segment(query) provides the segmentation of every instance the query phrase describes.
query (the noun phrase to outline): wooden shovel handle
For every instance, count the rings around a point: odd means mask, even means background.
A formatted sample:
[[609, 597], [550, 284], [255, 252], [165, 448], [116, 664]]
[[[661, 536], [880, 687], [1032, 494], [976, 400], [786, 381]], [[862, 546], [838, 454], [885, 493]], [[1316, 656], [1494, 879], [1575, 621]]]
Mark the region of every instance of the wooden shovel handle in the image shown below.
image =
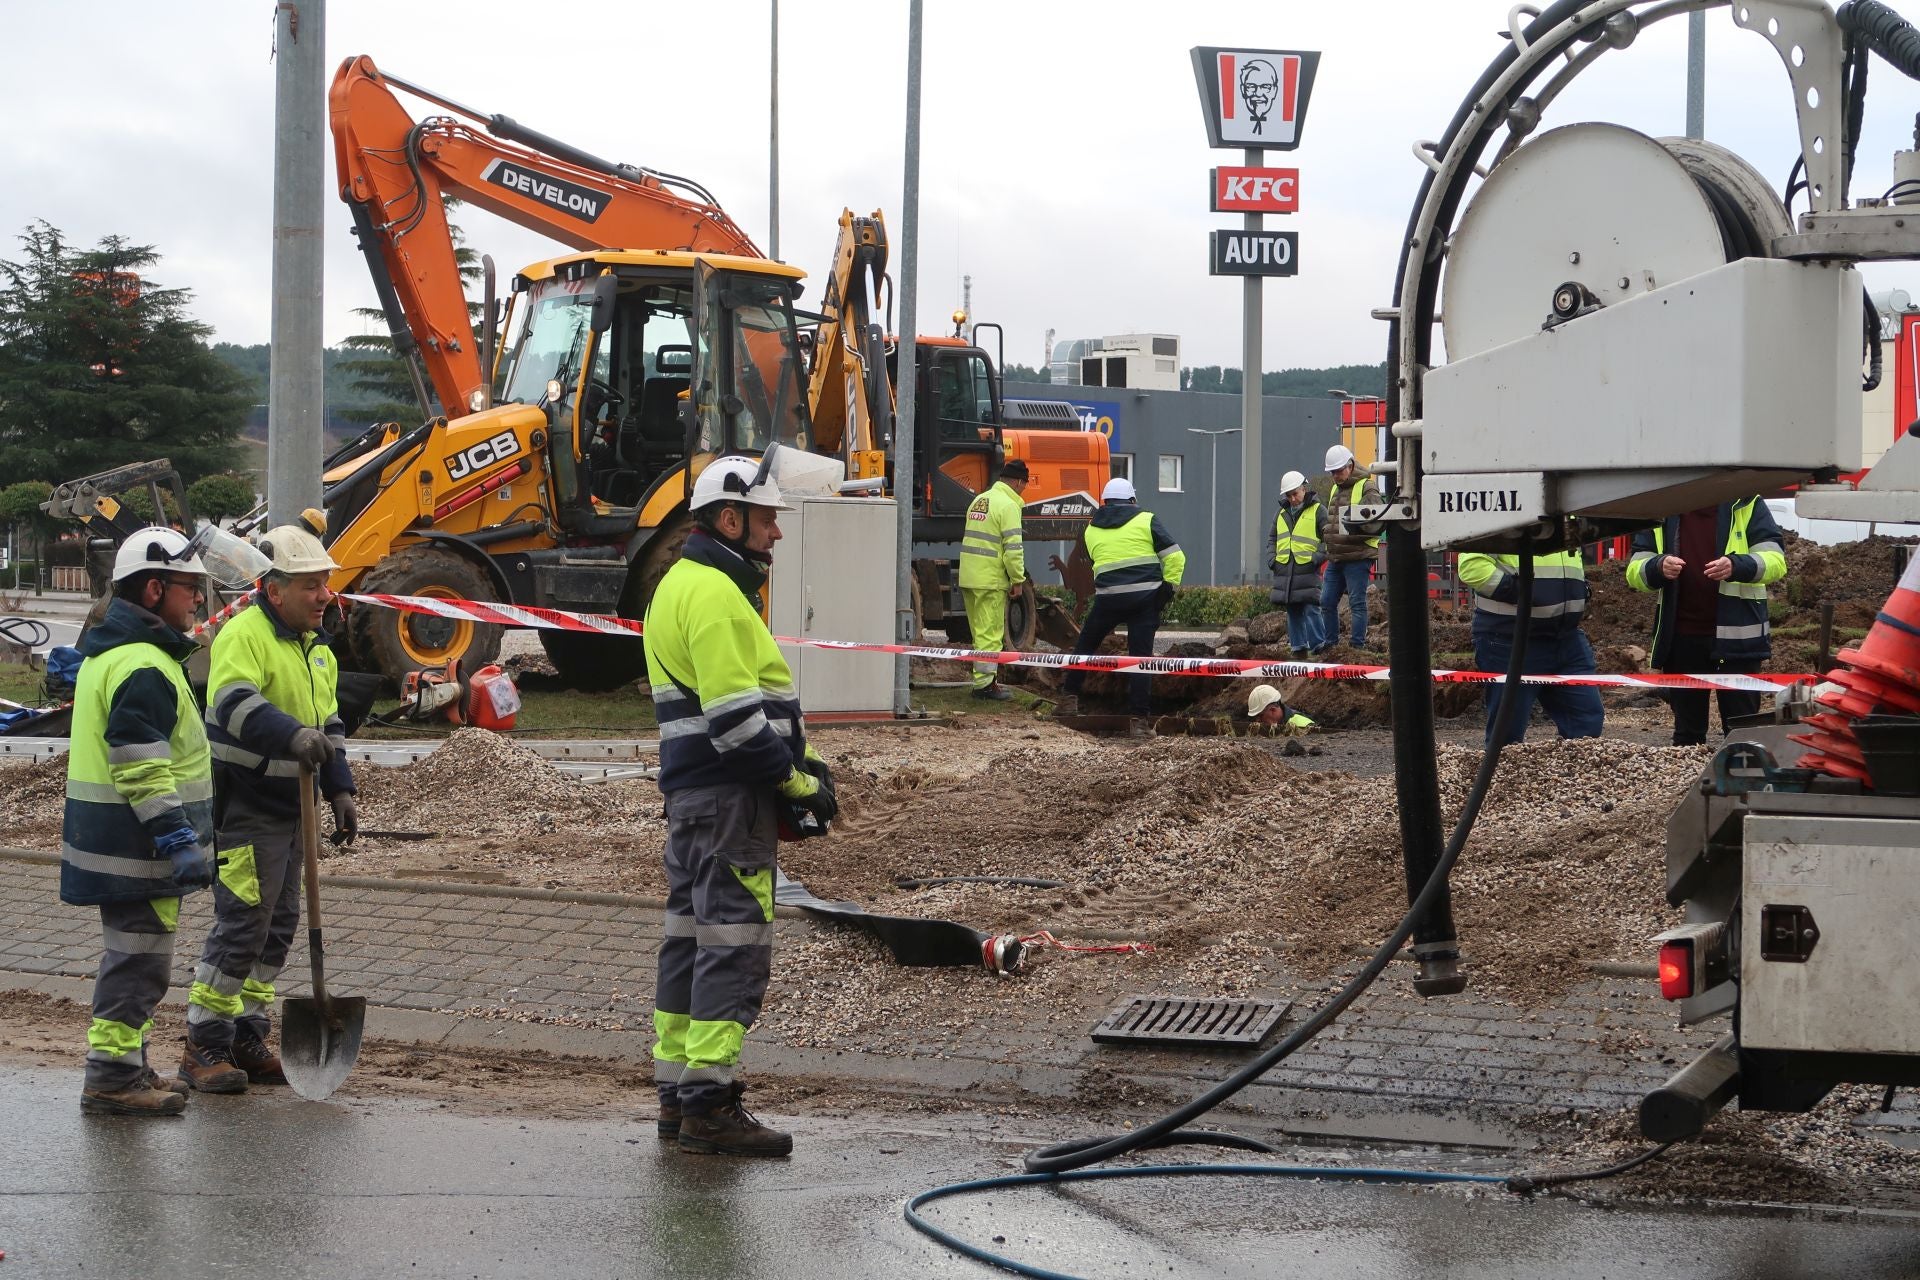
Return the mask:
[[299, 778], [300, 812], [300, 837], [302, 846], [312, 982], [315, 1001], [324, 1010], [326, 999], [323, 968], [322, 927], [318, 884], [318, 864], [319, 832], [317, 814], [315, 774], [311, 766], [301, 763]]

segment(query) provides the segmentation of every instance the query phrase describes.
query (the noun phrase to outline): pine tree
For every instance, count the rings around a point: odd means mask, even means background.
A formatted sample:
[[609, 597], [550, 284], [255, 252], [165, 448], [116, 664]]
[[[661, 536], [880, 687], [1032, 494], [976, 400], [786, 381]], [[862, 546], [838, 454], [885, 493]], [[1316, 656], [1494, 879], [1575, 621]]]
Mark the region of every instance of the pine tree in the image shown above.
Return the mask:
[[250, 401], [244, 379], [212, 354], [207, 345], [210, 327], [189, 317], [190, 291], [160, 286], [150, 276], [160, 258], [156, 250], [110, 235], [93, 250], [74, 250], [57, 229], [42, 220], [21, 234], [24, 254], [19, 261], [0, 261], [0, 476], [65, 481], [124, 464], [166, 456], [187, 479], [229, 468]]

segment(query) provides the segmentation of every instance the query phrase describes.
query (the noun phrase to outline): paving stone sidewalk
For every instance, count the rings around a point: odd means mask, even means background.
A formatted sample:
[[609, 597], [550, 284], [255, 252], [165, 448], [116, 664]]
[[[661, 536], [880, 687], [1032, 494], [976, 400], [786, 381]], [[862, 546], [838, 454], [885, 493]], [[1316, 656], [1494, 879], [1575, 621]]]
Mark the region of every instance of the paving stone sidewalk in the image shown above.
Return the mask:
[[[1242, 1096], [1252, 1111], [1287, 1114], [1289, 1131], [1499, 1146], [1515, 1140], [1526, 1120], [1546, 1114], [1608, 1110], [1631, 1104], [1711, 1041], [1711, 1029], [1679, 1030], [1648, 979], [1603, 977], [1578, 986], [1554, 1006], [1526, 1014], [1466, 997], [1424, 1002], [1410, 994], [1407, 971], [1396, 965], [1352, 1012]], [[466, 1045], [532, 1047], [645, 1062], [650, 1038], [651, 990], [660, 914], [658, 904], [631, 897], [322, 877], [330, 988], [366, 996], [376, 1009], [369, 1035]], [[884, 1047], [820, 1049], [783, 1045], [770, 1029], [755, 1032], [752, 1066], [767, 1074], [820, 1075], [905, 1091], [1089, 1098], [1089, 1084], [1133, 1085], [1176, 1100], [1229, 1073], [1246, 1055], [1118, 1049], [1095, 1045], [1084, 1034], [1105, 1010], [1106, 998], [1089, 994], [1083, 1023], [1038, 1010], [1030, 1025], [906, 1028]], [[0, 990], [30, 988], [83, 998], [100, 956], [97, 915], [58, 901], [58, 866], [48, 855], [0, 850]], [[173, 997], [181, 1000], [210, 918], [210, 894], [184, 900]], [[283, 996], [307, 994], [304, 928], [281, 984]], [[814, 925], [782, 918], [776, 935], [790, 941]], [[1299, 993], [1302, 1011], [1318, 1003], [1318, 990]]]

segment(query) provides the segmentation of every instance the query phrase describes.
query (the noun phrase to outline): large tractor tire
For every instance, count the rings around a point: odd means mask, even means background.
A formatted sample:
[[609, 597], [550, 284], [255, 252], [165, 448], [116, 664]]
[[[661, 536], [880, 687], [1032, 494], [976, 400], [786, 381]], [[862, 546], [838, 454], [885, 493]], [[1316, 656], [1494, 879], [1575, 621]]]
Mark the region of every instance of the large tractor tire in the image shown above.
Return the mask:
[[[457, 658], [463, 671], [469, 673], [498, 659], [504, 628], [497, 625], [444, 618], [361, 604], [351, 611], [348, 622], [349, 642], [360, 663], [398, 686], [408, 672], [441, 668]], [[357, 585], [358, 592], [494, 602], [500, 598], [486, 570], [454, 551], [431, 545], [414, 545], [388, 555], [364, 575]]]
[[[576, 632], [542, 630], [540, 640], [559, 677], [572, 688], [590, 692], [603, 692], [622, 687], [646, 675], [645, 648], [639, 637], [602, 636]], [[670, 521], [647, 545], [631, 569], [617, 612], [621, 618], [642, 619], [655, 589], [671, 564], [679, 558], [693, 521], [684, 513]]]

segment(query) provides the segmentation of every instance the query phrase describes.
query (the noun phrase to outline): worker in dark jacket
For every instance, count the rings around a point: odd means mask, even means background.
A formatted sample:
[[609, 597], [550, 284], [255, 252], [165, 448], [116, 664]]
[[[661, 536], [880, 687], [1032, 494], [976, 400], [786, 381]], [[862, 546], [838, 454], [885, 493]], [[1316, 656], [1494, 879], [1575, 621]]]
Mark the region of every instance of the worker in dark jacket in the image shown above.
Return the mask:
[[303, 764], [333, 811], [336, 829], [345, 840], [357, 833], [356, 789], [345, 756], [345, 727], [337, 706], [338, 665], [320, 621], [333, 598], [328, 577], [337, 567], [318, 537], [305, 527], [287, 524], [268, 531], [259, 546], [271, 565], [247, 607], [221, 628], [211, 646], [207, 727], [215, 768], [219, 871], [214, 890], [214, 923], [206, 938], [188, 998], [188, 1037], [180, 1073], [197, 1091], [239, 1093], [249, 1086], [287, 1084], [280, 1058], [269, 1046], [276, 984], [299, 926], [302, 873], [301, 795]]
[[779, 538], [778, 513], [789, 510], [771, 473], [773, 449], [761, 460], [726, 456], [712, 461], [696, 479], [691, 499], [695, 527], [651, 599], [645, 619], [646, 656], [661, 737], [659, 784], [669, 824], [664, 859], [668, 892], [656, 983], [654, 1062], [660, 1099], [657, 1134], [692, 1152], [771, 1157], [791, 1153], [792, 1135], [763, 1125], [743, 1107], [737, 1070], [746, 1033], [758, 1015], [770, 979], [778, 839], [782, 825], [808, 814], [823, 829], [838, 813], [830, 769], [808, 743], [794, 676], [760, 616], [759, 597]]
[[[1760, 671], [1771, 656], [1767, 586], [1785, 577], [1787, 566], [1779, 530], [1764, 500], [1747, 498], [1670, 517], [1658, 527], [1635, 534], [1625, 579], [1635, 591], [1657, 591], [1652, 664], [1658, 671], [1697, 674], [1740, 674]], [[1674, 712], [1674, 745], [1704, 744], [1709, 722], [1707, 689], [1674, 689], [1665, 694]], [[1723, 734], [1730, 720], [1760, 711], [1760, 693], [1721, 689], [1718, 694]]]
[[[1161, 616], [1182, 578], [1186, 556], [1158, 518], [1137, 505], [1134, 487], [1128, 479], [1112, 478], [1103, 488], [1102, 503], [1082, 537], [1093, 565], [1094, 598], [1073, 649], [1074, 655], [1092, 655], [1117, 627], [1127, 628], [1129, 655], [1150, 657]], [[1137, 717], [1150, 716], [1150, 675], [1128, 676], [1129, 713]], [[1077, 711], [1077, 696], [1084, 683], [1085, 671], [1072, 669], [1065, 678], [1064, 691], [1072, 701], [1062, 707]]]
[[1322, 517], [1322, 536], [1327, 561], [1320, 604], [1322, 628], [1321, 648], [1329, 648], [1340, 638], [1338, 607], [1342, 594], [1348, 597], [1351, 616], [1351, 642], [1354, 648], [1365, 647], [1369, 617], [1368, 592], [1381, 538], [1376, 534], [1343, 531], [1342, 515], [1355, 505], [1379, 505], [1383, 499], [1378, 485], [1346, 446], [1337, 444], [1328, 448], [1324, 462], [1331, 481]]
[[147, 1063], [146, 1043], [155, 1010], [167, 990], [182, 893], [208, 885], [213, 872], [213, 788], [210, 758], [199, 710], [182, 665], [197, 646], [187, 635], [204, 592], [204, 566], [180, 532], [155, 527], [137, 532], [118, 548], [112, 572], [113, 594], [105, 615], [78, 644], [83, 657], [74, 694], [62, 843], [61, 901], [99, 907], [105, 948], [95, 983], [81, 1110], [86, 1113], [139, 1116], [176, 1115], [185, 1109], [187, 1085], [154, 1073]]
[[1286, 609], [1288, 642], [1293, 658], [1303, 659], [1326, 644], [1326, 633], [1322, 627], [1320, 570], [1327, 556], [1320, 532], [1325, 509], [1312, 492], [1303, 473], [1289, 470], [1283, 476], [1281, 502], [1269, 540], [1270, 566], [1275, 576], [1270, 600]]

